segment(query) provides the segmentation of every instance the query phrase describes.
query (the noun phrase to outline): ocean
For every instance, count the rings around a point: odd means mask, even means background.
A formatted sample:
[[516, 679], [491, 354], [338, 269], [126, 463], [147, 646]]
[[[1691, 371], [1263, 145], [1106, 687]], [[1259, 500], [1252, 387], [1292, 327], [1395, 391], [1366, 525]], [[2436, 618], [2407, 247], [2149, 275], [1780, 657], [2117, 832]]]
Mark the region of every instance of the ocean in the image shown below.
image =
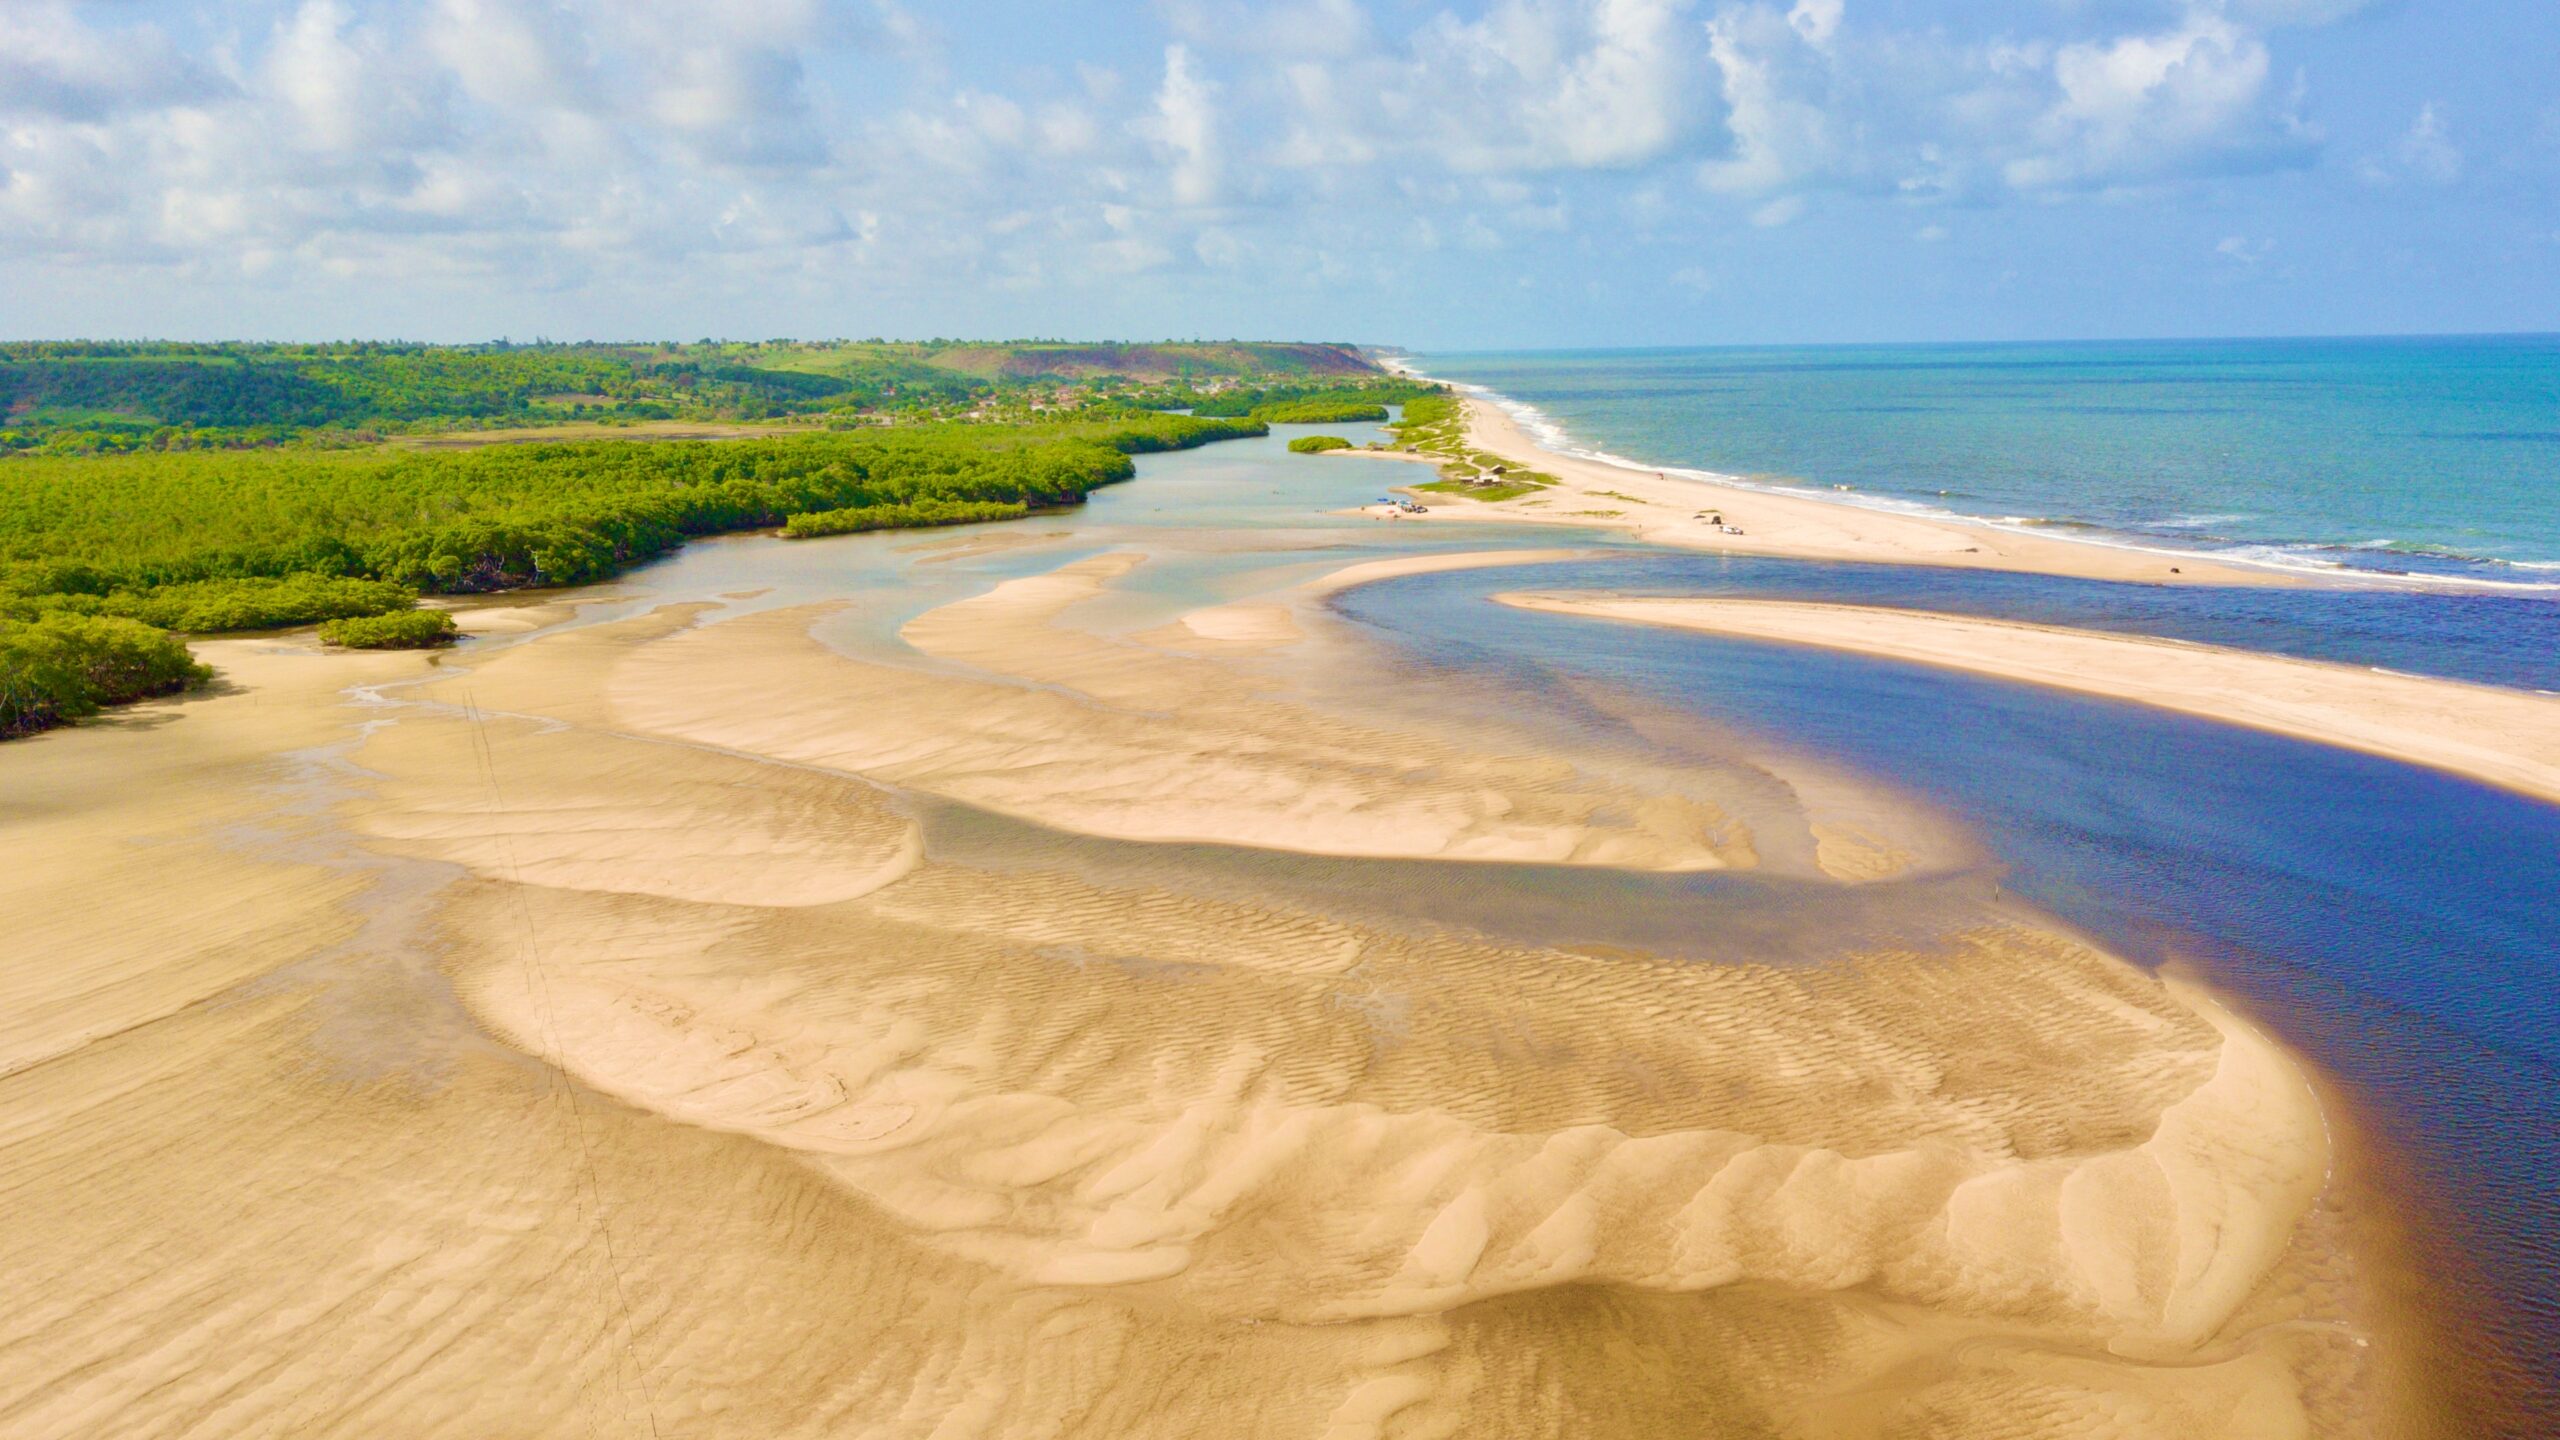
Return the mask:
[[1904, 345], [1414, 355], [1425, 374], [1492, 391], [1556, 447], [1628, 459], [1650, 468], [1691, 468], [1868, 504], [1929, 510], [2324, 571], [2560, 589], [2560, 335], [2486, 337]]

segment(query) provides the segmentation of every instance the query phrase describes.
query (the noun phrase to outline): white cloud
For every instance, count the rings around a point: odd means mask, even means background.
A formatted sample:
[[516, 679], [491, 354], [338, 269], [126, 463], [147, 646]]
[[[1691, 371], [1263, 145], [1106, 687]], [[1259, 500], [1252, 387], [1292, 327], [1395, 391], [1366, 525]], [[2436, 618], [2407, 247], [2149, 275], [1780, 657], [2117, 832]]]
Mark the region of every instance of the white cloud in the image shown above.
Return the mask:
[[[935, 20], [874, 0], [268, 0], [232, 33], [171, 39], [151, 6], [0, 0], [0, 258], [38, 256], [61, 268], [156, 267], [189, 274], [484, 276], [559, 288], [719, 275], [828, 274], [884, 292], [970, 293], [971, 285], [1065, 286], [1141, 270], [1313, 277], [1392, 273], [1402, 246], [1534, 250], [1567, 244], [1584, 216], [1664, 236], [1705, 208], [1735, 223], [1787, 224], [1835, 194], [1922, 211], [1884, 223], [1926, 240], [1932, 207], [2182, 184], [2304, 160], [2317, 142], [2298, 118], [2303, 82], [2273, 82], [2272, 27], [2324, 23], [2360, 7], [2347, 0], [2116, 0], [2051, 7], [2042, 26], [1968, 32], [1964, 16], [1918, 26], [1895, 7], [1838, 0], [1492, 0], [1464, 7], [1363, 0], [1159, 0], [1172, 39], [1152, 77], [1061, 54], [1042, 67], [954, 65]], [[2393, 184], [2452, 179], [2464, 164], [2442, 110], [2433, 106], [2366, 165]]]
[[1708, 25], [1709, 56], [1719, 75], [1732, 147], [1730, 155], [1702, 166], [1701, 179], [1710, 189], [1749, 194], [1769, 191], [1832, 170], [1837, 158], [1828, 94], [1827, 57], [1805, 53], [1829, 41], [1829, 28], [1796, 23], [1765, 4], [1730, 7]]
[[2005, 175], [2018, 188], [2149, 179], [2202, 165], [2249, 164], [2272, 142], [2258, 123], [2271, 60], [2263, 41], [2211, 9], [2199, 7], [2173, 29], [2063, 47], [2055, 54], [2052, 71], [2059, 95], [2031, 129], [2036, 151], [2010, 160]]
[[2216, 253], [2245, 266], [2255, 266], [2272, 254], [2276, 247], [2275, 241], [2268, 239], [2254, 239], [2240, 234], [2224, 237], [2215, 247]]
[[1221, 168], [1214, 84], [1196, 74], [1189, 49], [1180, 43], [1166, 46], [1164, 77], [1155, 97], [1154, 112], [1134, 124], [1133, 129], [1169, 154], [1169, 175], [1170, 193], [1176, 203], [1188, 206], [1207, 206], [1217, 198]]
[[1760, 228], [1777, 228], [1788, 224], [1801, 216], [1807, 205], [1802, 195], [1785, 195], [1760, 205], [1751, 212], [1750, 224]]
[[1817, 47], [1827, 46], [1838, 29], [1844, 14], [1844, 0], [1800, 0], [1788, 13], [1788, 22], [1808, 43]]
[[2436, 103], [2424, 103], [2408, 128], [2387, 151], [2366, 157], [2358, 164], [2358, 174], [2370, 184], [2389, 185], [2406, 179], [2434, 185], [2450, 185], [2461, 178], [2466, 157], [2452, 139]]
[[15, 114], [93, 123], [154, 106], [209, 99], [227, 88], [222, 78], [186, 56], [160, 31], [145, 25], [114, 27], [97, 25], [67, 0], [13, 0], [0, 4], [0, 116]]
[[1402, 43], [1326, 62], [1284, 65], [1291, 126], [1275, 159], [1310, 167], [1378, 157], [1492, 174], [1637, 167], [1675, 152], [1696, 133], [1699, 33], [1687, 20], [1688, 0], [1503, 0], [1474, 21], [1439, 11]]
[[1918, 202], [1995, 199], [1998, 194], [2157, 183], [2303, 162], [2318, 138], [2297, 116], [2302, 95], [2270, 96], [2271, 55], [2257, 30], [2233, 21], [2216, 0], [2185, 0], [2165, 24], [2066, 43], [2004, 35], [1968, 42], [1939, 29], [1896, 32], [1860, 30], [1829, 0], [1800, 0], [1785, 12], [1767, 0], [1735, 0], [1708, 21], [1709, 57], [1723, 102], [1728, 149], [1700, 166], [1699, 179], [1709, 190], [1755, 199], [1812, 188], [1849, 189]]

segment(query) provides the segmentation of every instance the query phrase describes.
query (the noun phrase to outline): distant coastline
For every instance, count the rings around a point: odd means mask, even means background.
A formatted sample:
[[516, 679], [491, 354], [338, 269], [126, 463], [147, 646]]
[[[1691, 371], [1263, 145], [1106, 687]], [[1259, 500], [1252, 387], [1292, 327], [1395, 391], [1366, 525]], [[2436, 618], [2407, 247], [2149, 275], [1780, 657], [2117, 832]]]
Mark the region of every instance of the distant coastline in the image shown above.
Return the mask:
[[[2318, 552], [2392, 554], [2435, 559], [2442, 547], [2385, 542], [2281, 544], [2237, 541], [2222, 547], [2184, 544], [2072, 513], [1981, 515], [1916, 498], [1838, 484], [1828, 490], [1813, 481], [1782, 482], [1691, 465], [1657, 463], [1606, 448], [1594, 438], [1578, 435], [1541, 407], [1491, 386], [1434, 373], [1422, 358], [1403, 351], [1372, 350], [1369, 357], [1391, 372], [1445, 384], [1479, 405], [1500, 413], [1547, 459], [1567, 458], [1647, 477], [1658, 476], [1706, 486], [2021, 537], [2038, 544], [2049, 542], [2160, 557], [2186, 574], [2201, 565], [2271, 578], [2227, 583], [2272, 583], [2560, 595], [2560, 579], [2511, 579], [2467, 571], [2510, 570], [2536, 575], [2560, 568], [2540, 561], [2444, 552], [2440, 557], [2463, 567], [2457, 572], [2370, 568], [2318, 557]], [[2088, 573], [2073, 565], [2053, 573]]]
[[[1833, 497], [1759, 485], [1701, 470], [1645, 467], [1621, 457], [1552, 445], [1523, 426], [1507, 402], [1475, 386], [1452, 384], [1465, 398], [1469, 445], [1529, 464], [1560, 481], [1552, 492], [1496, 505], [1461, 500], [1436, 508], [1428, 518], [1507, 521], [1620, 529], [1650, 542], [1703, 551], [1823, 560], [1978, 568], [2161, 585], [2300, 585], [2313, 578], [2272, 567], [1996, 526], [1966, 517], [1847, 503]], [[1422, 376], [1406, 362], [1394, 361], [1402, 373]]]

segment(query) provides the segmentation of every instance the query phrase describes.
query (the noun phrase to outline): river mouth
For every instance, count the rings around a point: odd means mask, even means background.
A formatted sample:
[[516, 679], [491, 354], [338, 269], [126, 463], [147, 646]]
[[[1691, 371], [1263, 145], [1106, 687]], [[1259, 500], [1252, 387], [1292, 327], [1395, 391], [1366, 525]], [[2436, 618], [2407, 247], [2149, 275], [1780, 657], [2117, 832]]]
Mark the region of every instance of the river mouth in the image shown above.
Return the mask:
[[[2515, 850], [2483, 867], [2531, 883], [2542, 812], [2385, 764], [2015, 687], [1511, 612], [1486, 598], [1536, 575], [1640, 576], [1651, 561], [1624, 544], [1531, 565], [1517, 533], [1349, 515], [1377, 484], [1362, 461], [1287, 456], [1282, 435], [1160, 457], [1077, 512], [939, 534], [706, 542], [569, 603], [576, 619], [475, 642], [342, 694], [292, 645], [236, 647], [245, 684], [140, 740], [255, 734], [287, 717], [313, 738], [282, 768], [169, 750], [170, 793], [255, 816], [205, 834], [155, 808], [156, 903], [184, 917], [233, 892], [295, 904], [268, 942], [310, 956], [50, 1066], [112, 1080], [130, 1055], [208, 1057], [31, 1173], [27, 1261], [65, 1317], [54, 1352], [146, 1327], [177, 1337], [86, 1382], [126, 1388], [235, 1361], [235, 1327], [174, 1318], [163, 1290], [251, 1297], [283, 1362], [250, 1407], [354, 1393], [418, 1344], [402, 1315], [460, 1306], [453, 1355], [481, 1379], [437, 1433], [470, 1433], [473, 1404], [574, 1425], [716, 1394], [740, 1416], [904, 1414], [958, 1383], [1003, 1427], [1196, 1434], [1201, 1375], [1240, 1429], [1310, 1434], [1378, 1414], [1465, 1433], [1648, 1433], [1704, 1423], [1808, 1435], [1881, 1431], [1921, 1415], [1987, 1425], [2059, 1390], [2088, 1405], [2271, 1406], [2332, 1432], [2490, 1431], [2519, 1383], [2493, 1368], [2410, 1376], [2432, 1315], [2516, 1339], [2533, 1277], [2483, 1232], [2535, 1233], [2487, 1154], [2449, 1142], [2418, 1093], [2417, 1016], [2485, 1047], [2531, 1030], [2426, 989], [2454, 913], [2494, 959], [2543, 932], [2539, 891], [2447, 892], [2461, 867], [2437, 854], [2388, 891], [2383, 856], [2487, 826]], [[2414, 1319], [2391, 1275], [2451, 1273], [2369, 1242], [2362, 1220], [2403, 1214], [2355, 1175], [2371, 1147], [2426, 1178], [2407, 1225], [2471, 1266]], [[2329, 963], [2339, 897], [2387, 915], [2406, 973]], [[181, 1261], [99, 1230], [186, 1228], [197, 1198], [237, 1225]], [[575, 1342], [529, 1366], [486, 1309]], [[2377, 801], [2367, 830], [2313, 827], [2343, 788]], [[2439, 1223], [2435, 1185], [2491, 1201]], [[177, 861], [230, 865], [207, 890]]]

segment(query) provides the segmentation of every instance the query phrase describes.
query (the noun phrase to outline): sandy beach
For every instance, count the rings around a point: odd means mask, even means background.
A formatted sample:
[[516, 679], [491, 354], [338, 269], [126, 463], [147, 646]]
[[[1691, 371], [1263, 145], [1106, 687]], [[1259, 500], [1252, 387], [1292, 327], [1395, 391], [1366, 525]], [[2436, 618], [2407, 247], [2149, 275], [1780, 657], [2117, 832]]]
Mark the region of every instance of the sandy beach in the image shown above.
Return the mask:
[[2177, 641], [1917, 611], [1752, 599], [1661, 599], [1519, 592], [1498, 598], [1518, 608], [1857, 652], [2140, 703], [2369, 753], [2470, 778], [2560, 804], [2560, 698]]
[[[1557, 478], [1558, 483], [1536, 494], [1498, 503], [1479, 503], [1458, 495], [1429, 494], [1426, 521], [1496, 522], [1615, 530], [1651, 543], [1716, 553], [2032, 572], [2089, 579], [2166, 585], [2297, 585], [2303, 578], [2270, 568], [2173, 555], [2121, 545], [2044, 536], [1998, 526], [1916, 515], [1627, 467], [1558, 452], [1541, 445], [1500, 407], [1467, 397], [1465, 433], [1468, 445]], [[1329, 456], [1404, 454], [1345, 450]]]
[[[25, 962], [9, 966], [0, 1134], [11, 1212], [0, 1272], [22, 1297], [0, 1338], [0, 1428], [17, 1435], [1306, 1435], [1969, 1434], [2292, 1436], [2328, 1432], [2379, 1403], [2350, 1343], [2338, 1239], [2322, 1218], [2330, 1123], [2296, 1062], [2205, 994], [2146, 974], [2012, 908], [1946, 911], [1925, 947], [1834, 928], [1821, 904], [1790, 921], [1822, 966], [1604, 956], [1399, 922], [1364, 905], [1191, 866], [1259, 850], [1340, 865], [1534, 861], [1631, 873], [1778, 872], [1841, 895], [1930, 867], [1932, 824], [1838, 778], [1796, 786], [1782, 767], [1675, 781], [1632, 761], [1542, 754], [1496, 724], [1460, 730], [1309, 707], [1276, 662], [1327, 642], [1324, 593], [1408, 571], [1519, 561], [1519, 552], [1378, 561], [1127, 633], [1076, 622], [1146, 564], [1109, 551], [984, 588], [907, 620], [891, 648], [854, 654], [817, 640], [842, 603], [749, 610], [712, 597], [576, 627], [560, 607], [492, 607], [502, 647], [445, 657], [329, 655], [291, 638], [207, 646], [227, 688], [0, 750], [17, 864], [0, 886]], [[957, 803], [1005, 820], [1019, 838], [938, 857], [916, 806]], [[1866, 829], [1855, 846], [1818, 832], [1852, 804]]]

